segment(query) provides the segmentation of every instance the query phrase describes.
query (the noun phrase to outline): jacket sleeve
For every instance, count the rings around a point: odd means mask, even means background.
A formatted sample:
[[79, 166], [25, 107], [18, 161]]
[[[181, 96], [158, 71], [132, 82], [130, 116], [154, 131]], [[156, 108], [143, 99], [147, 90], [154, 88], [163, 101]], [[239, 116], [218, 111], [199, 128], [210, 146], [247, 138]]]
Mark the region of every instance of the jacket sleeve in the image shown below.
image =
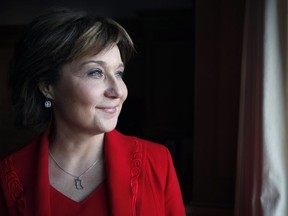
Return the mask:
[[166, 183], [165, 192], [165, 215], [168, 216], [184, 216], [186, 215], [185, 210], [185, 208], [181, 191], [178, 179], [176, 172], [171, 155], [168, 149], [167, 148], [168, 168], [167, 179]]
[[11, 157], [8, 157], [0, 161], [0, 215], [6, 216], [11, 215], [22, 215], [22, 212], [25, 207], [25, 202], [23, 198], [23, 189], [21, 185], [21, 183], [15, 170], [12, 161]]
[[0, 215], [4, 215], [2, 216], [8, 215], [8, 214], [5, 201], [4, 200], [3, 191], [1, 187], [0, 189]]

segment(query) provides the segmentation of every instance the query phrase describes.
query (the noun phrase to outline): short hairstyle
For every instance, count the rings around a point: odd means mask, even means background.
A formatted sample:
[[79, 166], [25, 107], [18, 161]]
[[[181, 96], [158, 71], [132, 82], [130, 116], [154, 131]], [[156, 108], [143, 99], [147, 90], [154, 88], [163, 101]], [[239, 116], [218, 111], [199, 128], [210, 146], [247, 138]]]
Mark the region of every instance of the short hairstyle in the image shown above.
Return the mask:
[[50, 110], [44, 107], [45, 96], [41, 92], [38, 87], [39, 83], [52, 84], [56, 84], [61, 76], [60, 70], [63, 65], [85, 56], [95, 55], [107, 48], [116, 44], [118, 46], [122, 60], [125, 65], [135, 51], [133, 43], [126, 30], [118, 23], [110, 18], [90, 16], [86, 12], [80, 11], [75, 11], [65, 8], [50, 8], [44, 13], [33, 20], [27, 27], [25, 32], [15, 48], [10, 69], [10, 82], [12, 93], [12, 103], [15, 108], [16, 114], [15, 122], [18, 128], [31, 128], [41, 132], [50, 126], [53, 117]]

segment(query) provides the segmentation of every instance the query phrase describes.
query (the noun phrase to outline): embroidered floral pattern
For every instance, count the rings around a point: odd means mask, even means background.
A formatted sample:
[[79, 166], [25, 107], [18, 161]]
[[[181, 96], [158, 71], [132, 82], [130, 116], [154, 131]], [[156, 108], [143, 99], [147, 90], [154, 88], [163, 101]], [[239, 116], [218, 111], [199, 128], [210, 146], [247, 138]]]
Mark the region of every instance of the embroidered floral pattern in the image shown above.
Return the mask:
[[18, 213], [22, 211], [21, 210], [25, 208], [25, 203], [22, 197], [23, 193], [23, 189], [19, 179], [14, 169], [13, 164], [10, 158], [6, 158], [0, 165], [0, 167], [2, 178], [7, 187], [10, 194], [13, 200], [16, 202]]
[[141, 172], [142, 156], [142, 144], [136, 141], [135, 143], [136, 149], [131, 163], [131, 167], [130, 174], [131, 174], [130, 183], [132, 191], [132, 206], [133, 216], [136, 216], [136, 204], [138, 192], [138, 178]]

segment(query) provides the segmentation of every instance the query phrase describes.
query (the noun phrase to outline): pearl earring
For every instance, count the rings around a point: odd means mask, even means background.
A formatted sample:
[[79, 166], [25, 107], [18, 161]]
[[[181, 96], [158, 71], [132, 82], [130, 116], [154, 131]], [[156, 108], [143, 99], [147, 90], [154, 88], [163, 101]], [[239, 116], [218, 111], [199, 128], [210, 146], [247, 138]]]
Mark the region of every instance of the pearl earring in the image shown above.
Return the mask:
[[51, 101], [50, 101], [47, 99], [44, 104], [45, 108], [50, 108], [51, 106]]
[[51, 102], [47, 97], [46, 95], [46, 99], [44, 103], [45, 108], [47, 108], [47, 109], [51, 107], [52, 103], [51, 105]]

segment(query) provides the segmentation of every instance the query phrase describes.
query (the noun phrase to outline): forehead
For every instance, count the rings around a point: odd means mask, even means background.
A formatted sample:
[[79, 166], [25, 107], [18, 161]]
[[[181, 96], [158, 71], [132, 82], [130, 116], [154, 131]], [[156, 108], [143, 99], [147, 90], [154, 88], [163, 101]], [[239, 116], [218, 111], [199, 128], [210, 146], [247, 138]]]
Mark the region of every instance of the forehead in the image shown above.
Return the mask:
[[98, 53], [93, 55], [87, 55], [79, 59], [74, 61], [75, 63], [79, 64], [83, 64], [83, 62], [90, 61], [97, 61], [102, 62], [106, 64], [110, 64], [117, 63], [121, 62], [123, 64], [121, 56], [120, 51], [117, 45], [115, 45], [104, 49]]
[[95, 55], [87, 55], [83, 57], [70, 62], [63, 65], [62, 70], [64, 69], [64, 70], [69, 68], [70, 71], [76, 71], [80, 69], [85, 67], [89, 67], [89, 65], [93, 65], [97, 64], [104, 67], [124, 67], [124, 64], [121, 58], [120, 52], [118, 47], [115, 45], [116, 46], [109, 47], [103, 50], [97, 54]]

